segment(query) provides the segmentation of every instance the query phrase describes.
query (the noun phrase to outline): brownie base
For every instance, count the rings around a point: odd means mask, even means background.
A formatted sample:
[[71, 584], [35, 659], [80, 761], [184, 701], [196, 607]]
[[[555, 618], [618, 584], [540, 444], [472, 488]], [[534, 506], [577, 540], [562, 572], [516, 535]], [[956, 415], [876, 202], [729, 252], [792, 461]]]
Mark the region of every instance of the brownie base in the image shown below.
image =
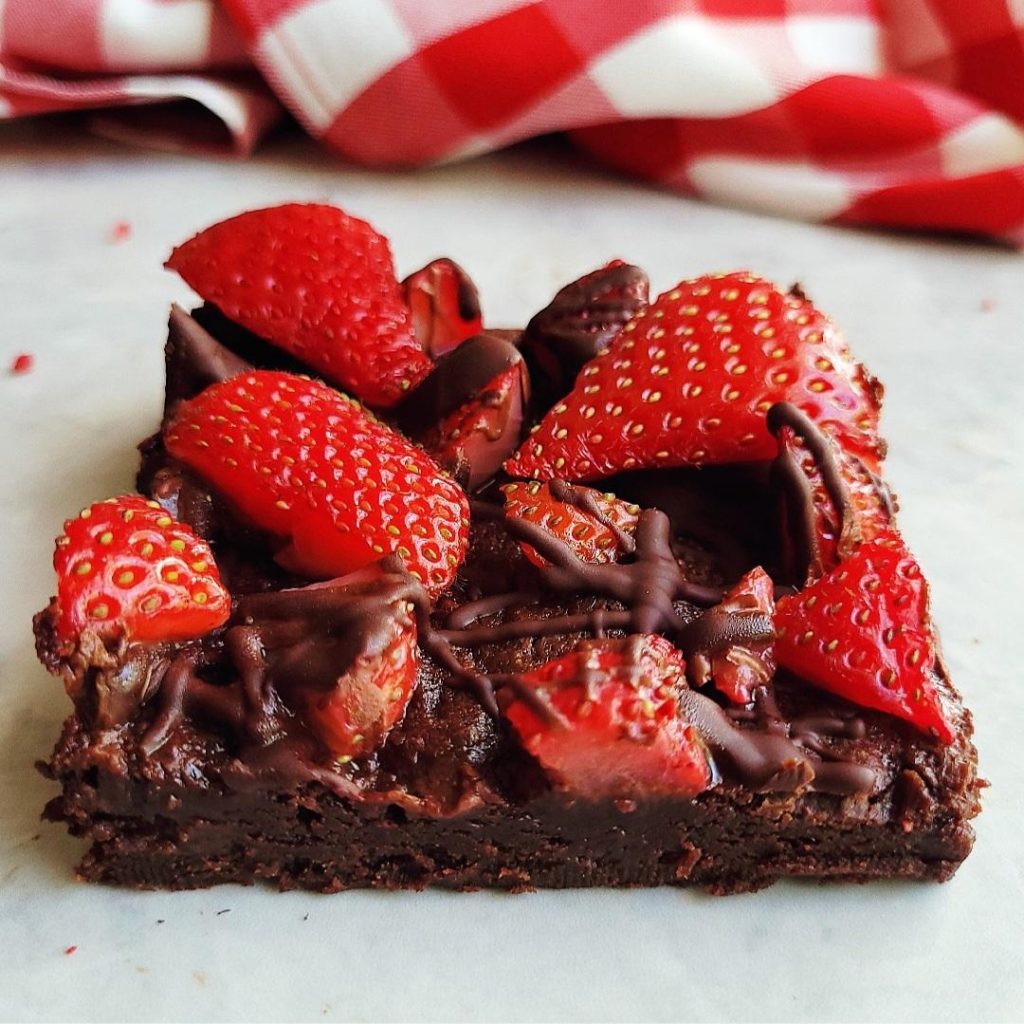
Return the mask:
[[604, 804], [572, 808], [556, 802], [521, 813], [493, 812], [453, 819], [403, 820], [392, 812], [370, 822], [327, 794], [307, 794], [303, 801], [267, 802], [232, 821], [111, 819], [71, 824], [71, 832], [93, 841], [78, 871], [85, 880], [144, 888], [188, 889], [227, 883], [269, 882], [281, 888], [330, 892], [356, 888], [500, 888], [517, 891], [541, 888], [678, 885], [701, 886], [717, 894], [754, 891], [785, 877], [864, 881], [879, 878], [949, 879], [971, 846], [955, 820], [910, 839], [898, 826], [851, 827], [791, 814], [790, 800], [765, 800], [754, 811], [738, 815], [717, 799], [695, 806], [678, 803], [656, 804], [629, 812]]
[[715, 894], [755, 891], [785, 877], [856, 881], [889, 878], [948, 880], [972, 848], [978, 786], [972, 759], [950, 750], [936, 779], [939, 799], [927, 796], [921, 775], [905, 767], [877, 797], [840, 797], [823, 793], [757, 794], [737, 785], [722, 785], [693, 799], [575, 801], [551, 789], [512, 805], [481, 786], [466, 808], [435, 816], [407, 809], [381, 795], [377, 802], [352, 801], [315, 782], [290, 788], [227, 789], [211, 775], [190, 781], [141, 779], [114, 762], [105, 767], [72, 718], [46, 774], [61, 780], [64, 791], [47, 806], [46, 818], [65, 822], [71, 833], [92, 843], [78, 870], [84, 880], [142, 888], [189, 889], [228, 883], [268, 883], [281, 888], [333, 892], [356, 888], [534, 889], [603, 886], [700, 886]]

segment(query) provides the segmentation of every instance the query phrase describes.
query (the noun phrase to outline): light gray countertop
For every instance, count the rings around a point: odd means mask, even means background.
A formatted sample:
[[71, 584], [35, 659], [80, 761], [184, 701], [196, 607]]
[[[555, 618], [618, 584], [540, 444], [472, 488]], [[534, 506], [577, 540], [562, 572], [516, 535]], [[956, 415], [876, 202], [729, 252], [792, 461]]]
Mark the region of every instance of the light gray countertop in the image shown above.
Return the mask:
[[[138, 152], [80, 138], [61, 141], [59, 127], [0, 129], [0, 587], [0, 1019], [154, 1019], [885, 1019], [992, 1020], [1024, 1016], [1024, 684], [1018, 664], [1024, 570], [1024, 258], [1008, 251], [960, 243], [811, 226], [703, 205], [587, 170], [558, 149], [526, 149], [421, 173], [384, 174], [340, 167], [302, 141], [284, 141], [244, 165]], [[757, 895], [719, 899], [687, 891], [549, 892], [529, 896], [353, 893], [330, 897], [229, 887], [181, 894], [127, 892], [76, 883], [72, 872], [81, 846], [37, 815], [55, 789], [31, 769], [50, 749], [67, 708], [65, 695], [34, 659], [29, 621], [52, 592], [51, 544], [64, 518], [90, 502], [132, 487], [136, 442], [156, 427], [162, 392], [162, 348], [168, 303], [188, 293], [161, 265], [173, 243], [239, 209], [293, 199], [329, 199], [370, 220], [391, 237], [401, 273], [445, 253], [472, 270], [492, 325], [520, 323], [566, 281], [616, 255], [645, 266], [657, 291], [698, 272], [747, 267], [786, 284], [796, 280], [844, 329], [856, 352], [885, 383], [890, 478], [902, 498], [902, 527], [929, 576], [952, 675], [975, 714], [983, 775], [990, 779], [975, 852], [949, 885], [880, 884], [863, 887], [782, 884]], [[14, 378], [5, 369], [20, 350], [35, 354], [34, 372]], [[131, 238], [114, 244], [110, 230], [119, 220], [131, 223]]]

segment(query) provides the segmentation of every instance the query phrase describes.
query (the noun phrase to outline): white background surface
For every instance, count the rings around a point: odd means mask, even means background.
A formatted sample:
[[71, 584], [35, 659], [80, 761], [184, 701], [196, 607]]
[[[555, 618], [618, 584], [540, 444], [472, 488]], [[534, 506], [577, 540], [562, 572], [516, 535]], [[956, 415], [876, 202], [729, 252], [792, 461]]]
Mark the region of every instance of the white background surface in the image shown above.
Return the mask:
[[[1008, 1019], [1024, 1017], [1024, 770], [1024, 683], [1020, 670], [1024, 510], [1024, 258], [1004, 250], [803, 225], [700, 205], [589, 171], [558, 152], [519, 151], [424, 173], [385, 175], [338, 167], [303, 142], [279, 144], [245, 165], [133, 152], [86, 140], [62, 140], [58, 128], [0, 130], [0, 890], [0, 1019], [473, 1019]], [[748, 267], [786, 284], [796, 279], [843, 326], [857, 353], [886, 383], [889, 474], [903, 500], [902, 527], [928, 573], [953, 675], [975, 713], [982, 772], [990, 779], [975, 852], [951, 884], [823, 887], [799, 883], [725, 901], [686, 891], [559, 892], [525, 896], [353, 893], [330, 897], [229, 887], [182, 894], [137, 893], [84, 885], [72, 876], [81, 846], [37, 816], [54, 789], [31, 769], [49, 751], [68, 706], [62, 690], [33, 657], [29, 618], [52, 593], [51, 542], [67, 514], [132, 486], [136, 442], [156, 427], [161, 401], [163, 340], [168, 303], [188, 294], [160, 265], [174, 242], [242, 208], [290, 199], [329, 199], [370, 220], [392, 238], [401, 274], [445, 253], [472, 270], [491, 324], [521, 323], [563, 283], [617, 255], [645, 266], [657, 291], [697, 272]], [[36, 355], [34, 373], [11, 378], [6, 365], [22, 349]], [[132, 223], [131, 240], [113, 245], [109, 232], [118, 219]]]

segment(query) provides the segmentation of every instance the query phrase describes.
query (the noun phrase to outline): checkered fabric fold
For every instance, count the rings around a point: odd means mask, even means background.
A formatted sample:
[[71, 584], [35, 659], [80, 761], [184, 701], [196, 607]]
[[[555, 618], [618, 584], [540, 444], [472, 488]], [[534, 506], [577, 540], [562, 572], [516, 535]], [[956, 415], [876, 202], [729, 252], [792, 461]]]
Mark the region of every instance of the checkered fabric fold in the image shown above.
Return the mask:
[[690, 194], [805, 219], [982, 233], [1024, 246], [1024, 0], [568, 0], [119, 0], [0, 0], [0, 118], [75, 108], [93, 110], [96, 130], [152, 144], [248, 153], [286, 107], [313, 136], [348, 160], [377, 165], [411, 165], [453, 160], [540, 134], [561, 131], [608, 166]]

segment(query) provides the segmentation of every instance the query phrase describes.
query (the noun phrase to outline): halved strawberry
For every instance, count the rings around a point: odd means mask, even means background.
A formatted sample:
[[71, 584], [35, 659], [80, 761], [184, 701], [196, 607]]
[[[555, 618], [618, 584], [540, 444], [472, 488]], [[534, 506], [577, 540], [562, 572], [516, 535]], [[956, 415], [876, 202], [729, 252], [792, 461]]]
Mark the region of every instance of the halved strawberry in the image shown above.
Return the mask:
[[678, 641], [686, 653], [690, 682], [697, 687], [711, 682], [735, 704], [748, 704], [753, 698], [753, 691], [771, 680], [775, 672], [773, 644], [774, 587], [770, 578], [760, 566], [745, 575], [726, 595], [723, 600], [686, 627]]
[[482, 330], [483, 324], [477, 289], [468, 274], [450, 258], [438, 258], [411, 274], [400, 283], [405, 301], [411, 312], [413, 332], [422, 349], [430, 358], [435, 360]]
[[136, 495], [127, 495], [94, 504], [64, 524], [64, 533], [57, 539], [53, 563], [58, 579], [56, 634], [63, 641], [73, 642], [87, 630], [103, 638], [123, 637], [146, 642], [183, 640], [204, 634], [225, 623], [230, 613], [231, 599], [222, 584], [210, 547], [185, 525], [172, 519], [159, 504]]
[[799, 410], [787, 403], [779, 403], [768, 411], [768, 426], [778, 440], [779, 452], [773, 465], [773, 477], [781, 492], [784, 508], [783, 557], [793, 579], [806, 583], [818, 578], [851, 554], [861, 544], [890, 529], [893, 517], [893, 501], [885, 484], [871, 472], [857, 456], [844, 452], [835, 441], [821, 431]]
[[536, 380], [541, 408], [546, 409], [569, 391], [578, 373], [586, 363], [608, 346], [611, 340], [648, 301], [648, 277], [640, 268], [616, 259], [560, 289], [550, 303], [530, 320], [522, 335], [521, 346]]
[[855, 703], [905, 719], [923, 732], [949, 744], [955, 737], [935, 685], [935, 646], [929, 618], [927, 586], [920, 569], [898, 535], [889, 532], [861, 545], [850, 557], [801, 592], [781, 598], [777, 604], [775, 653], [779, 664], [809, 682]]
[[215, 224], [174, 249], [165, 266], [179, 273], [190, 287], [234, 321], [270, 341], [372, 406], [391, 407], [429, 372], [431, 362], [413, 335], [411, 317], [395, 274], [388, 240], [364, 222], [335, 207], [321, 204], [288, 204], [247, 212]]
[[680, 717], [677, 695], [685, 685], [685, 664], [681, 655], [666, 639], [656, 635], [639, 635], [623, 640], [607, 640], [584, 643], [572, 654], [553, 660], [522, 677], [521, 684], [534, 688], [536, 698], [551, 711], [542, 715], [533, 701], [517, 696], [504, 710], [525, 749], [540, 762], [554, 784], [586, 799], [667, 795], [692, 796], [706, 789], [711, 779], [706, 753], [693, 727]]
[[593, 480], [627, 469], [771, 459], [778, 447], [766, 426], [765, 415], [774, 402], [789, 401], [804, 411], [847, 450], [858, 454], [874, 469], [884, 451], [876, 430], [881, 390], [852, 357], [833, 325], [808, 302], [785, 294], [766, 281], [745, 271], [684, 281], [634, 317], [602, 352], [583, 369], [571, 394], [548, 414], [505, 467], [511, 476]]
[[[526, 520], [541, 527], [553, 536], [567, 544], [582, 561], [598, 564], [607, 564], [634, 550], [633, 538], [640, 511], [639, 507], [622, 501], [611, 494], [584, 487], [571, 485], [556, 480], [549, 483], [531, 482], [514, 482], [503, 486], [506, 517]], [[536, 566], [551, 564], [529, 544], [521, 543], [522, 552]]]
[[198, 396], [180, 404], [163, 432], [167, 450], [214, 486], [252, 523], [281, 539], [282, 545], [276, 556], [281, 565], [314, 578], [341, 576], [394, 552], [435, 598], [452, 581], [467, 546], [468, 504], [464, 493], [429, 457], [352, 400], [317, 381], [277, 371], [257, 371], [210, 386]]

